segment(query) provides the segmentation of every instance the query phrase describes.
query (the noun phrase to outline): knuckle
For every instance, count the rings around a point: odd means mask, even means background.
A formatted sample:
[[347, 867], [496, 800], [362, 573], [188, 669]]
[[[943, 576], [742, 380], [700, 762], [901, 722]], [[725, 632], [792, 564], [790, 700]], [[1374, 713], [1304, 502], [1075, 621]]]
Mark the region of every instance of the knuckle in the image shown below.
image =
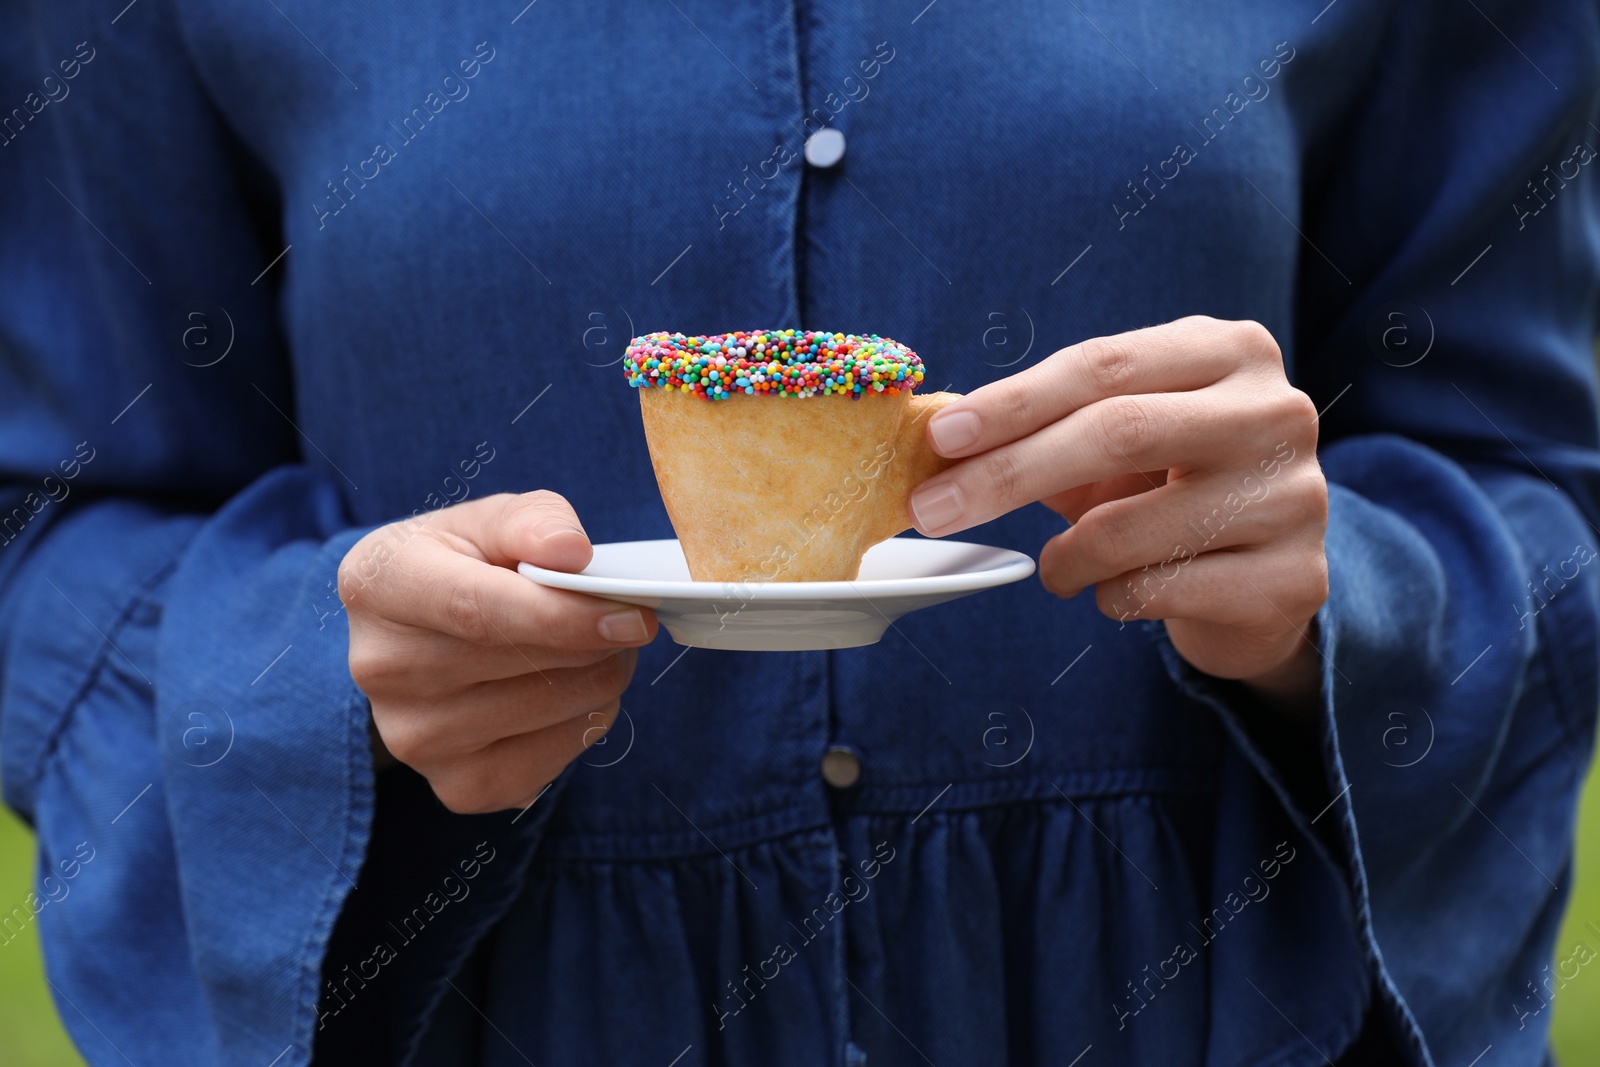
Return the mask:
[[552, 491], [541, 489], [519, 494], [501, 494], [504, 498], [500, 505], [500, 518], [506, 522], [535, 523], [555, 515], [566, 517], [573, 515], [573, 510], [565, 497]]
[[1326, 481], [1319, 468], [1312, 466], [1304, 470], [1285, 475], [1282, 491], [1288, 506], [1294, 510], [1296, 519], [1308, 521], [1319, 529], [1325, 529], [1329, 505]]
[[1032, 426], [1048, 420], [1043, 408], [1040, 390], [1022, 381], [1005, 380], [1002, 402], [1010, 420], [1019, 426]]
[[453, 777], [449, 779], [430, 780], [430, 785], [439, 801], [452, 813], [464, 815], [488, 813], [510, 805], [494, 802], [488, 789], [460, 777]]
[[504, 772], [486, 752], [472, 759], [450, 764], [427, 776], [432, 790], [445, 807], [456, 814], [483, 814], [505, 809], [513, 805], [516, 799], [515, 790], [508, 788], [504, 780]]
[[1330, 579], [1327, 559], [1324, 551], [1317, 551], [1306, 570], [1312, 614], [1326, 602], [1330, 592]]
[[429, 783], [435, 794], [448, 809], [457, 814], [485, 814], [528, 806], [571, 759], [564, 759], [553, 764], [548, 751], [535, 752], [531, 760], [526, 749], [504, 750], [497, 754], [492, 749], [480, 757], [454, 765], [449, 770], [430, 776]]
[[381, 690], [389, 674], [389, 660], [370, 642], [352, 637], [348, 659], [348, 667], [351, 678], [362, 691], [370, 696], [373, 692]]
[[529, 503], [544, 508], [570, 509], [570, 504], [563, 495], [547, 489], [539, 489], [523, 494], [521, 498]]
[[484, 499], [484, 503], [492, 508], [492, 524], [498, 526], [506, 526], [527, 518], [523, 496], [508, 492], [501, 492]]
[[1083, 343], [1082, 349], [1084, 368], [1092, 385], [1104, 396], [1118, 395], [1125, 392], [1135, 375], [1136, 363], [1136, 346], [1123, 337], [1094, 338]]
[[1106, 616], [1112, 619], [1125, 622], [1145, 616], [1145, 606], [1135, 594], [1131, 579], [1120, 577], [1098, 583], [1095, 588], [1095, 601], [1097, 609]]
[[[520, 495], [509, 492], [498, 492], [479, 499], [476, 505], [483, 520], [486, 525], [501, 525], [516, 518], [520, 499]], [[469, 500], [458, 506], [472, 506], [474, 501]]]
[[363, 537], [343, 558], [339, 564], [336, 573], [336, 591], [342, 603], [349, 607], [355, 599], [357, 588], [356, 566], [354, 560], [364, 541]]
[[1249, 632], [1257, 634], [1281, 634], [1285, 625], [1283, 608], [1288, 607], [1290, 612], [1294, 612], [1294, 605], [1284, 603], [1280, 597], [1270, 604], [1250, 591], [1253, 598], [1245, 601], [1242, 625]]
[[491, 628], [483, 611], [479, 593], [474, 586], [451, 583], [445, 593], [442, 607], [443, 615], [453, 634], [471, 643], [484, 644], [488, 642]]
[[1299, 389], [1290, 387], [1276, 398], [1273, 407], [1273, 414], [1278, 421], [1311, 431], [1306, 435], [1314, 439], [1318, 413], [1315, 403], [1308, 394]]
[[1319, 531], [1325, 531], [1329, 515], [1329, 499], [1325, 477], [1319, 469], [1314, 468], [1301, 477], [1311, 510], [1312, 517], [1316, 523]]
[[352, 610], [362, 610], [365, 606], [359, 595], [378, 577], [390, 554], [385, 526], [369, 533], [356, 542], [340, 561], [336, 573], [336, 589], [341, 602]]
[[521, 495], [506, 491], [501, 491], [482, 498], [482, 504], [494, 506], [498, 515], [502, 517], [506, 516], [522, 499]]
[[987, 483], [997, 498], [1002, 501], [1019, 499], [1025, 487], [1025, 477], [1015, 451], [1009, 448], [1000, 448], [987, 453], [983, 460], [983, 472]]
[[1234, 345], [1244, 354], [1260, 361], [1281, 363], [1282, 357], [1280, 347], [1271, 333], [1262, 323], [1254, 320], [1240, 320], [1228, 324]]
[[1086, 562], [1098, 571], [1121, 570], [1120, 561], [1125, 555], [1124, 546], [1129, 544], [1135, 532], [1126, 508], [1116, 506], [1116, 501], [1094, 508], [1079, 521], [1079, 551]]
[[384, 746], [396, 760], [417, 769], [425, 762], [432, 747], [430, 734], [423, 725], [410, 716], [391, 714], [374, 705], [372, 713], [373, 721]]
[[1102, 419], [1101, 431], [1116, 452], [1125, 457], [1145, 454], [1154, 443], [1159, 428], [1145, 401], [1135, 396], [1122, 395], [1106, 402], [1107, 406]]

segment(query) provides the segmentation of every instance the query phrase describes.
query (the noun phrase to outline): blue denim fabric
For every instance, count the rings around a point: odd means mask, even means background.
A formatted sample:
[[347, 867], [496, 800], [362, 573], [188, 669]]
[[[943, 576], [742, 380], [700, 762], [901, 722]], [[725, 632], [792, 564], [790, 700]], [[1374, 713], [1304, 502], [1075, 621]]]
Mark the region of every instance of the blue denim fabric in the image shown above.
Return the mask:
[[[1570, 879], [1574, 797], [1593, 741], [1600, 589], [1592, 572], [1600, 472], [1592, 346], [1600, 268], [1596, 180], [1573, 146], [1599, 144], [1600, 14], [1577, 2], [1118, 5], [790, 2], [391, 6], [143, 0], [119, 13], [75, 1], [27, 5], [0, 36], [0, 753], [6, 801], [39, 832], [38, 927], [62, 1016], [89, 1061], [179, 1064], [428, 1063], [1294, 1065], [1341, 1057], [1368, 1019], [1362, 1054], [1398, 1064], [1541, 1063], [1549, 1018], [1527, 995], [1549, 958]], [[366, 531], [455, 497], [546, 488], [568, 496], [595, 541], [671, 536], [618, 359], [631, 334], [787, 325], [882, 332], [922, 353], [932, 387], [971, 391], [1075, 341], [1195, 313], [1261, 320], [1320, 409], [1332, 592], [1317, 620], [1325, 702], [1312, 744], [1285, 733], [1243, 689], [1188, 668], [1156, 623], [1120, 624], [1028, 581], [911, 615], [871, 648], [785, 655], [683, 650], [663, 638], [643, 652], [618, 725], [524, 813], [455, 817], [405, 767], [374, 774], [333, 575]], [[1029, 506], [963, 536], [1033, 552], [1063, 524]], [[846, 133], [846, 159], [826, 172], [800, 162], [808, 115]], [[836, 743], [861, 753], [861, 784], [835, 791], [817, 768]]]

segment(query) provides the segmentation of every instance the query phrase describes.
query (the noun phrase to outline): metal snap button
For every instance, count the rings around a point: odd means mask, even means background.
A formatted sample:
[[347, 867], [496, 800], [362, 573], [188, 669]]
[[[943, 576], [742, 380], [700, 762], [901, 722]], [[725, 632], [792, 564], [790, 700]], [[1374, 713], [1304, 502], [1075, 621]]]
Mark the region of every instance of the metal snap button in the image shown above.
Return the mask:
[[821, 760], [821, 773], [828, 785], [842, 790], [851, 788], [859, 781], [862, 769], [859, 756], [854, 750], [843, 746], [831, 746]]
[[842, 132], [833, 128], [823, 128], [812, 134], [805, 143], [804, 156], [809, 165], [822, 169], [834, 167], [845, 155], [846, 141]]

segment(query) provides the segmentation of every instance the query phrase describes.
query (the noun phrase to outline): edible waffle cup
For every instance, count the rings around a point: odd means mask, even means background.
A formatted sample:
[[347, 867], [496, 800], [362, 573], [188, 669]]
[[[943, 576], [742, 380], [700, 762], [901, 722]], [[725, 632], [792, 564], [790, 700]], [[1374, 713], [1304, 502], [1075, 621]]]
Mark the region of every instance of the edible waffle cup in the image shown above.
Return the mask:
[[908, 499], [920, 482], [954, 463], [937, 455], [926, 443], [925, 420], [960, 394], [913, 395], [909, 388], [867, 396], [832, 393], [796, 396], [731, 392], [709, 402], [703, 393], [648, 386], [638, 388], [647, 442], [661, 494], [694, 581], [733, 582], [854, 580], [866, 549], [911, 527]]

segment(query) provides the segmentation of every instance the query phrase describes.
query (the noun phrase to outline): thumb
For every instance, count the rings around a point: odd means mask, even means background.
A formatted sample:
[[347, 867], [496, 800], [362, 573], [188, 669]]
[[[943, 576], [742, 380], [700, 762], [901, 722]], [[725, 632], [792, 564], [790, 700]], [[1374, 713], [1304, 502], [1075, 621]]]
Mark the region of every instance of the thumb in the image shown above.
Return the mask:
[[487, 563], [513, 569], [519, 561], [526, 561], [547, 569], [571, 572], [581, 571], [592, 560], [592, 544], [568, 501], [557, 493], [541, 490], [519, 494], [501, 493], [446, 508], [439, 513], [438, 526], [468, 542]]

